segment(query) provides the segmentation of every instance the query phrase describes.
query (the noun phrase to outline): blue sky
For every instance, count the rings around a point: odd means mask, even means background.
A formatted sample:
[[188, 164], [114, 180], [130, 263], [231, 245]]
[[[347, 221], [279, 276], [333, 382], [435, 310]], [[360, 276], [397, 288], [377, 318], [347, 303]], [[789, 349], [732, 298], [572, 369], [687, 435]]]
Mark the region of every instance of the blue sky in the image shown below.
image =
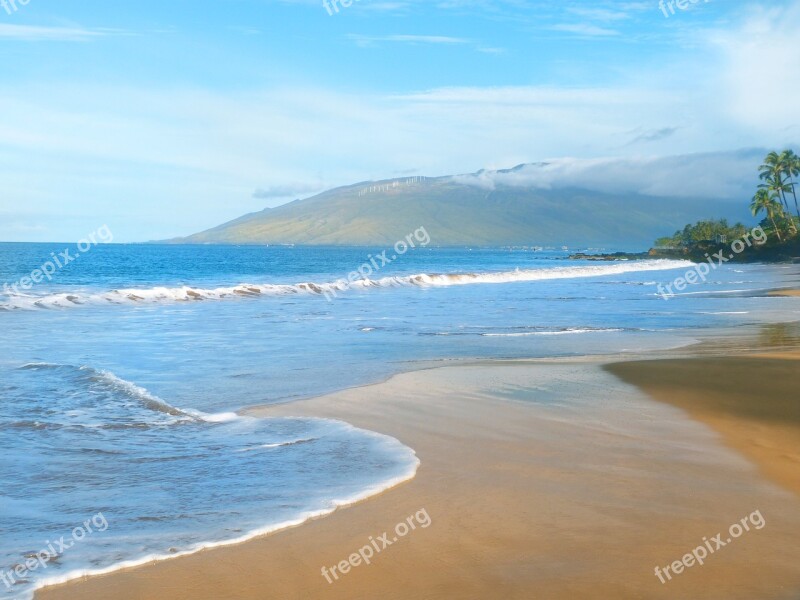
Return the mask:
[[[626, 186], [654, 165], [674, 166], [696, 152], [715, 159], [714, 178], [741, 177], [741, 149], [784, 147], [800, 139], [800, 43], [800, 1], [701, 0], [665, 18], [657, 1], [408, 0], [359, 0], [330, 17], [320, 0], [139, 0], [132, 2], [97, 0], [16, 0], [17, 10], [0, 8], [0, 241], [71, 241], [108, 223], [118, 241], [140, 241], [193, 233], [246, 213], [341, 184], [411, 174], [439, 175], [513, 166], [518, 163], [557, 159], [565, 177], [575, 179], [600, 165], [639, 164], [640, 170], [606, 168]], [[690, 193], [691, 181], [660, 172], [660, 193]]]

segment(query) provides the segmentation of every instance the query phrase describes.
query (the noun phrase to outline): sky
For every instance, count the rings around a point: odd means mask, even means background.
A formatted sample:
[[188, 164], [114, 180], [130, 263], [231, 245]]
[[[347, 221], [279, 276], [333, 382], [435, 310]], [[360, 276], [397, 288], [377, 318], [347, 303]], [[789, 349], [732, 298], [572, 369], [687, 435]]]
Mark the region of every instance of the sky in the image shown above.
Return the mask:
[[745, 194], [744, 185], [727, 185], [753, 177], [742, 157], [757, 157], [764, 149], [800, 148], [800, 0], [701, 0], [661, 11], [658, 0], [628, 1], [592, 0], [358, 0], [329, 12], [320, 0], [28, 0], [0, 1], [0, 241], [73, 241], [107, 224], [118, 242], [136, 242], [191, 234], [245, 214], [339, 185], [411, 175], [453, 175], [551, 160], [546, 185], [591, 181], [601, 187], [624, 190], [633, 185], [653, 195], [688, 195], [699, 186], [709, 195]]

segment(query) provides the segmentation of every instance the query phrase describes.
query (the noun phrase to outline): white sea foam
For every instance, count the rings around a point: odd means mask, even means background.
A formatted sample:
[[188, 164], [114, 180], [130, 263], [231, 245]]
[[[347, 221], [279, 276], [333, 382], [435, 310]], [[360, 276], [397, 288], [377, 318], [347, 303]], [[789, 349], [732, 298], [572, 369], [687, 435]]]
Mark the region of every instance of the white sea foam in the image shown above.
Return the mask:
[[103, 292], [69, 292], [43, 295], [13, 294], [1, 296], [0, 307], [7, 310], [20, 309], [53, 309], [92, 305], [184, 302], [267, 296], [277, 297], [301, 294], [310, 295], [335, 295], [349, 291], [399, 287], [440, 287], [481, 284], [496, 284], [596, 277], [646, 271], [672, 270], [691, 267], [694, 263], [688, 261], [659, 259], [634, 262], [599, 265], [531, 269], [495, 272], [435, 274], [426, 273], [351, 281], [344, 279], [326, 283], [307, 282], [291, 284], [240, 284], [235, 286], [206, 289], [187, 286], [119, 289]]
[[103, 383], [139, 401], [148, 408], [176, 416], [187, 418], [193, 418], [200, 415], [193, 415], [189, 412], [176, 408], [163, 400], [152, 394], [147, 390], [131, 382], [121, 378], [109, 371], [103, 370], [97, 370], [91, 367], [81, 366], [78, 370], [89, 372], [96, 382]]
[[261, 449], [270, 449], [294, 445], [304, 443], [313, 442], [318, 438], [301, 438], [299, 439], [292, 440], [281, 442], [273, 443], [261, 444], [255, 447], [243, 448], [237, 451], [240, 452], [249, 452]]
[[612, 332], [619, 332], [624, 330], [620, 328], [569, 328], [564, 330], [544, 331], [518, 332], [508, 333], [482, 333], [481, 335], [485, 337], [514, 337], [537, 336], [550, 336], [567, 335], [591, 333]]
[[210, 414], [195, 410], [187, 409], [185, 412], [203, 421], [210, 423], [225, 423], [240, 420], [247, 418], [232, 412], [216, 413]]
[[694, 296], [730, 294], [743, 293], [754, 293], [760, 291], [756, 289], [733, 289], [731, 290], [708, 290], [678, 293], [674, 293], [673, 296]]
[[[69, 387], [73, 383], [79, 392], [78, 397], [94, 397], [83, 390], [94, 390], [107, 394], [98, 404], [100, 411], [118, 424], [129, 409], [136, 410], [136, 406], [180, 417], [170, 421], [177, 429], [155, 427], [150, 430], [150, 441], [158, 434], [171, 441], [198, 428], [192, 427], [186, 430], [175, 421], [190, 419], [200, 425], [204, 422], [215, 428], [216, 434], [208, 430], [204, 435], [218, 451], [224, 446], [223, 441], [235, 435], [241, 435], [246, 447], [240, 452], [317, 443], [324, 444], [330, 434], [346, 439], [369, 438], [368, 448], [397, 465], [386, 472], [384, 477], [367, 480], [349, 487], [337, 484], [336, 489], [348, 491], [332, 492], [326, 499], [316, 498], [294, 513], [260, 526], [255, 518], [240, 530], [230, 529], [234, 537], [228, 537], [217, 532], [199, 533], [191, 541], [175, 542], [176, 548], [171, 548], [155, 539], [149, 541], [149, 551], [143, 545], [139, 552], [124, 545], [125, 532], [120, 532], [115, 542], [120, 543], [116, 557], [126, 557], [108, 566], [94, 561], [101, 557], [91, 555], [88, 545], [82, 556], [74, 553], [65, 556], [67, 571], [33, 579], [16, 588], [11, 597], [28, 599], [33, 598], [35, 590], [88, 576], [100, 575], [145, 564], [192, 554], [204, 549], [241, 543], [255, 537], [302, 524], [308, 520], [328, 515], [340, 507], [356, 503], [411, 479], [416, 475], [420, 462], [413, 450], [392, 437], [358, 428], [343, 422], [327, 419], [301, 419], [315, 426], [304, 425], [305, 430], [314, 431], [316, 435], [296, 436], [283, 441], [259, 444], [258, 435], [276, 435], [268, 425], [271, 420], [239, 415], [232, 412], [207, 413], [191, 409], [178, 409], [147, 390], [110, 372], [87, 366], [38, 362], [25, 364], [17, 371], [33, 371], [32, 376], [38, 378], [48, 373], [50, 377], [63, 378]], [[75, 418], [97, 420], [94, 415], [86, 415], [83, 409], [71, 411], [67, 400], [61, 412], [75, 412]], [[226, 429], [225, 423], [247, 420], [253, 427]], [[258, 456], [249, 459], [242, 454], [242, 464], [253, 465]], [[145, 503], [143, 512], [134, 512], [133, 517], [150, 514]], [[110, 396], [121, 398], [119, 404], [109, 405]], [[316, 461], [313, 445], [308, 452], [308, 459]], [[127, 496], [128, 508], [134, 506], [134, 497]], [[145, 434], [146, 429], [139, 429], [133, 439]], [[80, 429], [72, 427], [68, 430], [80, 436]], [[185, 451], [175, 450], [175, 457], [186, 455]], [[134, 453], [149, 458], [141, 448]], [[203, 509], [202, 498], [197, 498], [199, 509]], [[109, 430], [109, 435], [115, 435], [120, 429]]]
[[[33, 598], [34, 592], [45, 587], [62, 584], [79, 578], [102, 575], [150, 563], [186, 556], [211, 548], [240, 544], [254, 538], [300, 525], [310, 520], [329, 515], [339, 508], [355, 504], [394, 487], [415, 477], [420, 464], [419, 460], [411, 449], [407, 449], [415, 458], [406, 472], [360, 491], [352, 495], [332, 500], [330, 506], [324, 509], [303, 512], [296, 518], [252, 530], [238, 537], [224, 540], [203, 542], [173, 553], [153, 553], [133, 559], [119, 562], [104, 568], [79, 568], [55, 577], [38, 580], [26, 599]], [[373, 432], [361, 430], [377, 438], [383, 438], [387, 443], [400, 444], [394, 438]]]

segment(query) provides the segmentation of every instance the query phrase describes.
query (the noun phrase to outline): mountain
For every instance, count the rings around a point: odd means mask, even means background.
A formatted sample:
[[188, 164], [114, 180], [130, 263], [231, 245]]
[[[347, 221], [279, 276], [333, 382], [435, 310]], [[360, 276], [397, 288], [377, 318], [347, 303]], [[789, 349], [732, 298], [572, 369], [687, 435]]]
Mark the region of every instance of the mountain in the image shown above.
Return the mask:
[[[362, 183], [333, 189], [312, 197], [247, 215], [200, 233], [171, 240], [166, 243], [233, 244], [367, 245], [391, 245], [422, 226], [426, 229], [434, 246], [575, 245], [598, 245], [621, 247], [649, 245], [658, 237], [671, 234], [686, 224], [700, 219], [726, 217], [733, 221], [750, 221], [745, 203], [699, 198], [672, 198], [649, 196], [636, 193], [607, 193], [577, 188], [544, 189], [522, 184], [485, 183], [485, 171], [468, 176], [425, 178], [406, 178]], [[511, 175], [525, 164], [510, 170], [490, 172]]]

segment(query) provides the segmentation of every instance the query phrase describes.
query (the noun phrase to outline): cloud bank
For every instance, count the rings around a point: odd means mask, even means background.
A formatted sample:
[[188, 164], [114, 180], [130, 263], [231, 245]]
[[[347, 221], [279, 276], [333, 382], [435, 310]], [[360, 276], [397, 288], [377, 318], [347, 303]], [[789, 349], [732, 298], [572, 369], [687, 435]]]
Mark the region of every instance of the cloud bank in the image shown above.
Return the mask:
[[452, 177], [455, 182], [491, 190], [504, 187], [551, 189], [578, 188], [605, 193], [635, 193], [658, 197], [678, 197], [722, 199], [740, 202], [751, 198], [758, 183], [757, 167], [766, 152], [763, 148], [738, 151], [662, 157], [585, 159], [569, 158], [552, 159], [542, 163], [524, 165], [508, 170], [494, 170]]

